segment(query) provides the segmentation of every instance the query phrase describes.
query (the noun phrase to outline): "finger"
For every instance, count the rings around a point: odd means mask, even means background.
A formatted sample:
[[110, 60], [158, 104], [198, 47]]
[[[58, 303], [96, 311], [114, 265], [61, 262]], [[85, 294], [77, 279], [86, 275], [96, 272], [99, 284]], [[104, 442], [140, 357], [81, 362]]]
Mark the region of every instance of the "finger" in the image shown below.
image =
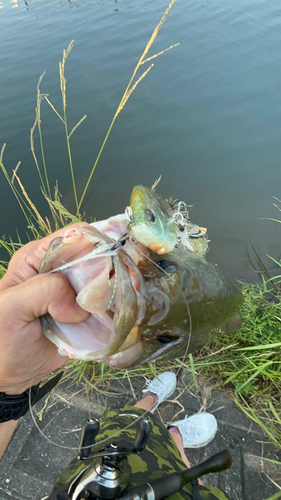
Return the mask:
[[63, 236], [65, 232], [69, 230], [70, 229], [82, 226], [88, 226], [90, 225], [86, 222], [79, 222], [60, 229], [56, 231], [50, 235], [46, 237], [41, 240], [42, 247], [41, 251], [45, 252], [42, 258], [43, 258], [48, 248], [48, 247], [52, 240], [59, 236]]
[[50, 235], [38, 241], [32, 242], [34, 245], [31, 247], [26, 256], [26, 261], [28, 265], [34, 269], [36, 273], [38, 273], [41, 262], [45, 255], [48, 249], [49, 245], [55, 238], [59, 236], [63, 236], [68, 229], [72, 228], [76, 228], [82, 226], [88, 226], [88, 223], [84, 222], [79, 222], [56, 231]]
[[45, 255], [49, 245], [53, 239], [64, 234], [67, 229], [74, 228], [85, 225], [89, 225], [85, 222], [77, 223], [61, 229], [44, 238], [30, 242], [25, 245], [15, 253], [10, 262], [6, 273], [0, 282], [0, 288], [2, 289], [20, 284], [30, 278], [37, 275], [41, 262]]
[[26, 327], [26, 323], [33, 321], [43, 315], [48, 313], [57, 321], [65, 323], [78, 323], [85, 320], [90, 315], [80, 307], [76, 301], [76, 294], [66, 277], [62, 274], [57, 273], [52, 275], [48, 274], [38, 275], [21, 284], [6, 290], [5, 311], [5, 316], [11, 319], [20, 328]]

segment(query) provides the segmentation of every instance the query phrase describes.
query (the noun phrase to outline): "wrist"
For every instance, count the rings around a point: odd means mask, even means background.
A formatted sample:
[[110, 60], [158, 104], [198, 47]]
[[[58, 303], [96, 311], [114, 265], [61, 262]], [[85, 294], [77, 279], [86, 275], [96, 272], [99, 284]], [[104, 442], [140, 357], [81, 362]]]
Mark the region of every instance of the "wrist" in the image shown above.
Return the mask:
[[[50, 379], [43, 385], [39, 388], [40, 382], [36, 385], [31, 387], [19, 394], [9, 394], [5, 392], [0, 393], [0, 422], [3, 423], [12, 420], [17, 420], [28, 412], [29, 408], [35, 404], [56, 386], [63, 374], [63, 372], [60, 372]], [[12, 390], [16, 390], [13, 387]]]
[[[19, 395], [23, 393], [29, 389], [30, 386], [31, 388], [31, 383], [21, 382], [12, 384], [14, 383], [4, 382], [0, 382], [0, 394], [3, 393], [8, 395], [15, 396]], [[36, 385], [34, 384], [32, 384], [32, 385]]]
[[5, 386], [1, 387], [0, 385], [0, 395], [3, 394], [14, 396], [20, 395], [21, 394], [27, 390], [28, 390], [28, 387], [24, 386], [23, 387]]
[[[38, 374], [30, 372], [27, 378], [16, 372], [16, 367], [13, 371], [13, 365], [12, 367], [9, 362], [8, 366], [3, 366], [0, 372], [0, 392], [4, 393], [8, 395], [19, 395], [27, 391], [31, 387], [36, 385], [40, 383], [42, 377], [38, 378]], [[2, 360], [0, 357], [0, 367]], [[9, 375], [9, 373], [13, 373], [13, 376]]]

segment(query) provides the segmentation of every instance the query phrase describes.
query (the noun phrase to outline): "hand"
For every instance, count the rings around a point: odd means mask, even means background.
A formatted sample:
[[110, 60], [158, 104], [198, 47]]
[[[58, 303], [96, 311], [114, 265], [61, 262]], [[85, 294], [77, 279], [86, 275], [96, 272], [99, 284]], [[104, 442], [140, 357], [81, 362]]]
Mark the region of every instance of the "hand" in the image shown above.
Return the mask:
[[[76, 294], [64, 274], [46, 274], [38, 275], [39, 267], [50, 243], [54, 238], [63, 234], [66, 229], [62, 229], [41, 240], [30, 242], [15, 253], [10, 262], [7, 272], [0, 281], [0, 391], [10, 394], [20, 394], [31, 386], [36, 385], [44, 376], [64, 365], [68, 358], [60, 356], [57, 351], [57, 347], [48, 340], [43, 333], [39, 318], [48, 312], [57, 321], [68, 323], [78, 323], [84, 320], [90, 315], [76, 304]], [[75, 224], [71, 227], [76, 227], [82, 224]]]

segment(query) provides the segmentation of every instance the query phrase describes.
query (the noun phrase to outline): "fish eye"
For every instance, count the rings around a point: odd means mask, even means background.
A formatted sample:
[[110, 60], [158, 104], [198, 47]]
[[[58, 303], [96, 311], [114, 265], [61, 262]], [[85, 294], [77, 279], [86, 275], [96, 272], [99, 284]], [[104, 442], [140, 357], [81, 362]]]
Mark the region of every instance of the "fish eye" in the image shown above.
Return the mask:
[[145, 212], [147, 217], [151, 222], [155, 222], [156, 218], [155, 220], [155, 216], [151, 210], [147, 209]]
[[164, 260], [162, 260], [158, 262], [157, 261], [157, 265], [163, 269], [167, 273], [174, 273], [178, 271], [178, 267], [176, 263], [172, 261]]
[[171, 343], [173, 340], [173, 339], [165, 337], [158, 337], [157, 339], [160, 343], [165, 344]]

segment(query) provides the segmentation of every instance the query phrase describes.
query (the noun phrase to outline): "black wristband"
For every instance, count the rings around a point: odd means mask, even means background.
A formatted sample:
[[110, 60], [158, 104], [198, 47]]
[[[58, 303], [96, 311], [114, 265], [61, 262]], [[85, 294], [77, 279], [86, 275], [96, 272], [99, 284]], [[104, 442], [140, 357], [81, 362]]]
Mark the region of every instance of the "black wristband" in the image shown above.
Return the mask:
[[45, 384], [39, 388], [40, 383], [32, 387], [21, 394], [17, 395], [8, 395], [3, 392], [0, 392], [0, 424], [11, 420], [17, 420], [28, 412], [29, 408], [29, 401], [31, 398], [31, 407], [35, 404], [51, 390], [55, 387], [61, 378], [64, 372], [60, 372], [52, 378]]

